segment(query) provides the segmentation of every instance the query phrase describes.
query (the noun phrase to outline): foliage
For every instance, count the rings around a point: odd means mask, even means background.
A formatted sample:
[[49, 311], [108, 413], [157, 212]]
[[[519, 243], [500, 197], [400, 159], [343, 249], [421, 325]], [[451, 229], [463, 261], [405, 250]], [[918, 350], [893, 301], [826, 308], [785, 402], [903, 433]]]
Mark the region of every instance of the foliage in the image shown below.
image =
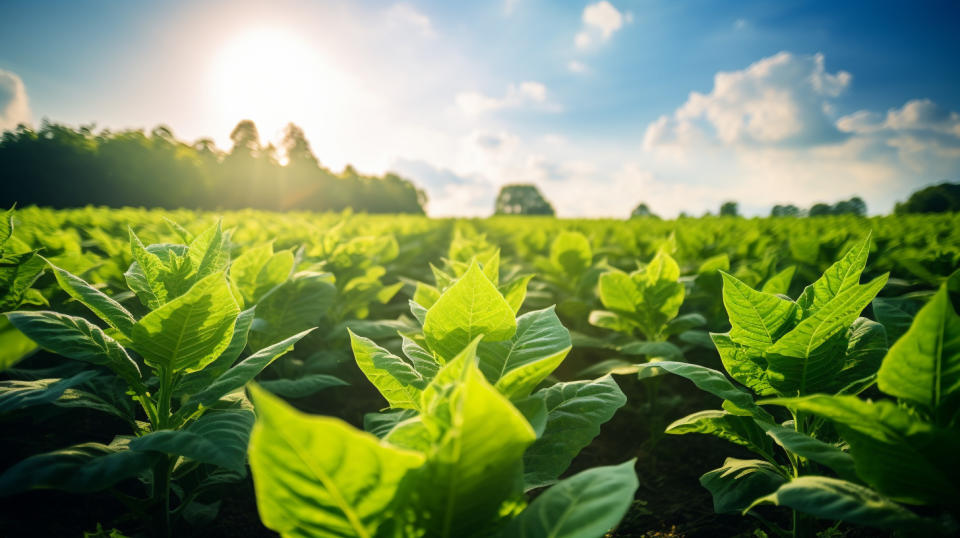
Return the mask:
[[960, 211], [960, 184], [944, 182], [940, 184], [927, 187], [913, 193], [905, 202], [897, 203], [894, 210], [896, 214], [956, 212]]
[[535, 185], [506, 185], [501, 188], [495, 203], [494, 214], [501, 215], [555, 215], [554, 210], [552, 206], [543, 196]]

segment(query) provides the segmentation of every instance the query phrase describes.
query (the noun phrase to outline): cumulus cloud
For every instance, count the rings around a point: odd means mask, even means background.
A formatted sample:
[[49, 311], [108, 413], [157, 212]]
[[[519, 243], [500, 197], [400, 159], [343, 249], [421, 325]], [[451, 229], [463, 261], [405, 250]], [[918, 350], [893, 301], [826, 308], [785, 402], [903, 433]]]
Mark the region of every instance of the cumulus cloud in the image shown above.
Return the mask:
[[671, 116], [662, 116], [647, 129], [644, 141], [646, 147], [668, 144], [688, 144], [699, 140], [712, 139], [727, 145], [740, 143], [808, 145], [837, 141], [843, 138], [830, 114], [831, 106], [830, 100], [842, 94], [850, 85], [852, 77], [847, 71], [827, 72], [823, 55], [798, 55], [782, 52], [771, 57], [765, 58], [740, 71], [716, 73], [711, 93], [692, 92], [686, 102]]
[[602, 0], [596, 3], [587, 5], [582, 14], [583, 27], [575, 36], [574, 41], [577, 47], [583, 49], [588, 48], [595, 43], [607, 41], [626, 24], [632, 22], [633, 17], [631, 13], [622, 13], [607, 0]]
[[473, 91], [461, 92], [456, 95], [455, 100], [457, 107], [465, 114], [469, 116], [476, 116], [501, 109], [522, 107], [532, 105], [547, 111], [559, 111], [559, 106], [548, 102], [548, 90], [544, 84], [534, 81], [526, 81], [519, 84], [511, 84], [503, 97], [492, 97], [480, 92]]
[[385, 16], [390, 23], [397, 26], [413, 28], [423, 37], [435, 37], [435, 32], [430, 18], [408, 3], [402, 2], [393, 5], [385, 11]]
[[425, 161], [409, 159], [396, 159], [391, 168], [403, 176], [413, 180], [415, 184], [426, 189], [428, 194], [427, 212], [434, 217], [457, 216], [484, 216], [492, 213], [497, 188], [481, 176], [459, 174], [447, 168], [435, 166]]
[[25, 87], [19, 76], [9, 71], [0, 70], [0, 131], [16, 128], [21, 123], [31, 123], [31, 114]]

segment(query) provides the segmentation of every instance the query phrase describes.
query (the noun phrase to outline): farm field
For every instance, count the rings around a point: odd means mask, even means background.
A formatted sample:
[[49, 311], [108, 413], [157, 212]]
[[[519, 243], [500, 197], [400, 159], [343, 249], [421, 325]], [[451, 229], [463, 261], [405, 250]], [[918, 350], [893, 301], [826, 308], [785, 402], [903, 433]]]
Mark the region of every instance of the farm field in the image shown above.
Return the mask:
[[93, 208], [56, 210], [27, 207], [8, 211], [1, 222], [0, 416], [5, 434], [0, 459], [0, 536], [417, 536], [630, 537], [679, 536], [950, 536], [960, 530], [960, 214], [929, 215], [589, 220], [502, 216], [483, 219], [433, 219], [421, 216], [338, 213], [207, 212]]

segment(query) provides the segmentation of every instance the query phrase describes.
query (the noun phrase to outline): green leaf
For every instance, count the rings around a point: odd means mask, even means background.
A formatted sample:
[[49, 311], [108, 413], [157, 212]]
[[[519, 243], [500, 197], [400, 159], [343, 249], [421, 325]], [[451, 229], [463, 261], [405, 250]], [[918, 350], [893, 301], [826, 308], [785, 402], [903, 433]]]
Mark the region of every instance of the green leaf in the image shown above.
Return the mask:
[[11, 495], [32, 489], [57, 489], [73, 493], [85, 493], [103, 490], [121, 481], [135, 476], [149, 469], [155, 460], [154, 455], [128, 450], [124, 440], [119, 439], [108, 445], [89, 443], [75, 445], [68, 448], [32, 456], [12, 466], [0, 476], [0, 495]]
[[853, 457], [836, 446], [829, 444], [793, 429], [777, 425], [765, 425], [766, 433], [779, 445], [790, 453], [825, 466], [837, 473], [842, 478], [849, 480], [857, 480], [854, 461]]
[[130, 441], [129, 448], [135, 451], [151, 451], [182, 456], [199, 462], [220, 466], [236, 472], [243, 472], [245, 467], [246, 451], [251, 429], [254, 422], [254, 414], [248, 410], [232, 410], [206, 413], [197, 420], [181, 430], [164, 430], [156, 431]]
[[[885, 328], [879, 323], [861, 317], [854, 321], [847, 333], [847, 347], [842, 370], [838, 373], [833, 386], [838, 390], [852, 386], [854, 390], [858, 389], [865, 383], [872, 383], [875, 376], [887, 351], [887, 340]], [[856, 382], [870, 378], [862, 383]]]
[[885, 284], [888, 276], [883, 275], [866, 284], [847, 287], [833, 299], [816, 310], [811, 316], [806, 318], [765, 351], [768, 364], [767, 372], [771, 385], [782, 395], [798, 394], [802, 395], [829, 389], [834, 386], [837, 375], [844, 367], [844, 352], [847, 346], [845, 332]]
[[923, 303], [917, 300], [909, 298], [898, 298], [876, 297], [872, 303], [872, 309], [876, 320], [882, 324], [886, 330], [889, 342], [895, 342], [907, 332]]
[[7, 370], [38, 349], [38, 347], [36, 343], [13, 326], [6, 317], [0, 317], [0, 372]]
[[132, 333], [133, 346], [143, 357], [146, 363], [155, 368], [168, 368], [174, 372], [195, 372], [201, 370], [220, 355], [229, 345], [239, 311], [223, 273], [216, 273], [198, 281], [186, 293], [144, 316], [134, 327]]
[[526, 297], [528, 284], [534, 275], [530, 274], [515, 278], [503, 287], [499, 289], [510, 306], [516, 316]]
[[568, 277], [575, 279], [584, 273], [591, 264], [593, 256], [589, 240], [582, 234], [578, 232], [561, 232], [553, 241], [550, 248], [550, 261]]
[[455, 356], [480, 334], [484, 335], [486, 341], [501, 341], [510, 339], [516, 331], [517, 325], [512, 308], [486, 276], [482, 272], [475, 262], [463, 276], [444, 293], [428, 311], [424, 321], [423, 331], [428, 347], [446, 360]]
[[712, 494], [715, 513], [740, 513], [752, 505], [757, 499], [775, 492], [779, 487], [787, 481], [778, 467], [768, 461], [758, 460], [745, 460], [727, 457], [722, 466], [706, 473], [700, 477], [700, 484]]
[[576, 474], [558, 483], [536, 498], [505, 530], [503, 537], [536, 538], [600, 538], [617, 525], [631, 506], [638, 482], [634, 468], [635, 460], [631, 460], [619, 465], [596, 467]]
[[96, 376], [97, 372], [87, 370], [67, 378], [61, 379], [57, 378], [32, 380], [6, 380], [0, 381], [0, 413], [8, 413], [12, 411], [55, 402], [68, 389], [83, 383]]
[[38, 311], [30, 312], [8, 312], [6, 316], [15, 327], [42, 347], [67, 358], [107, 367], [123, 378], [135, 389], [142, 392], [143, 388], [140, 369], [121, 345], [102, 330], [85, 319], [49, 311]]
[[498, 390], [510, 399], [525, 397], [562, 362], [571, 348], [569, 332], [565, 329], [551, 306], [545, 309], [529, 312], [516, 319], [517, 331], [510, 340], [505, 342], [481, 342], [478, 351], [480, 368], [488, 380], [495, 385]]
[[275, 360], [291, 350], [297, 342], [310, 333], [314, 329], [308, 329], [273, 345], [263, 348], [229, 369], [215, 380], [201, 392], [190, 399], [186, 405], [188, 407], [197, 404], [208, 407], [224, 396], [242, 387], [252, 380], [265, 368]]
[[546, 405], [547, 421], [543, 432], [524, 454], [524, 476], [525, 490], [553, 483], [568, 467], [577, 454], [599, 434], [601, 425], [610, 420], [618, 409], [626, 403], [626, 397], [612, 377], [607, 375], [596, 380], [576, 381], [556, 384], [537, 392], [534, 396], [542, 397]]
[[698, 313], [690, 313], [676, 317], [668, 322], [663, 334], [670, 335], [679, 334], [708, 324], [706, 318], [702, 315]]
[[772, 417], [755, 403], [752, 396], [747, 392], [733, 385], [721, 372], [696, 364], [665, 361], [658, 361], [654, 363], [639, 364], [640, 369], [653, 368], [661, 368], [692, 381], [697, 387], [722, 399], [730, 401], [739, 408], [753, 413], [759, 418], [772, 422]]
[[18, 254], [5, 256], [0, 261], [0, 311], [19, 307], [29, 295], [30, 288], [42, 273], [46, 265], [45, 261], [35, 252], [25, 252]]
[[[960, 318], [951, 301], [947, 282], [943, 284], [930, 301], [918, 312], [910, 328], [890, 349], [879, 370], [878, 385], [881, 390], [888, 394], [920, 405], [931, 412], [940, 423], [945, 425], [960, 414]], [[960, 272], [956, 272], [950, 279], [960, 282]]]
[[336, 296], [336, 287], [332, 284], [330, 274], [303, 272], [295, 274], [290, 280], [274, 288], [257, 303], [256, 317], [259, 322], [252, 329], [249, 336], [249, 344], [254, 349], [262, 348], [310, 328], [318, 326], [333, 304]]
[[254, 320], [255, 306], [241, 312], [237, 317], [230, 343], [220, 356], [206, 366], [203, 370], [183, 376], [176, 387], [176, 391], [181, 394], [195, 394], [206, 387], [230, 368], [246, 348], [248, 333]]
[[765, 282], [760, 291], [764, 293], [785, 295], [788, 294], [791, 282], [796, 271], [796, 266], [789, 266], [771, 277]]
[[372, 538], [380, 526], [394, 518], [393, 504], [402, 481], [409, 471], [420, 466], [425, 458], [421, 454], [389, 446], [372, 435], [355, 429], [338, 419], [304, 415], [256, 386], [250, 386], [258, 417], [250, 439], [249, 457], [261, 520], [270, 529], [289, 537], [331, 536]]
[[438, 372], [440, 365], [434, 356], [411, 339], [402, 335], [402, 350], [404, 354], [410, 361], [417, 372], [424, 378], [428, 380], [432, 380]]
[[854, 458], [857, 475], [881, 493], [899, 502], [936, 505], [950, 504], [960, 496], [960, 469], [953, 463], [960, 448], [960, 432], [953, 428], [940, 428], [919, 419], [907, 410], [889, 401], [868, 402], [851, 396], [814, 395], [800, 398], [786, 398], [763, 402], [786, 406], [801, 412], [810, 413], [832, 421], [842, 436], [850, 444], [850, 453]]
[[753, 348], [735, 343], [727, 334], [710, 333], [710, 337], [720, 356], [722, 364], [729, 375], [735, 380], [761, 395], [768, 395], [776, 393], [770, 385], [766, 373], [767, 364], [761, 352]]
[[162, 261], [156, 254], [149, 252], [132, 228], [128, 228], [130, 239], [131, 250], [133, 258], [139, 269], [139, 274], [131, 267], [125, 275], [128, 286], [136, 292], [152, 311], [167, 302], [168, 296], [167, 290], [163, 282], [162, 277], [166, 270]]
[[843, 257], [828, 268], [820, 278], [804, 290], [798, 301], [803, 311], [805, 318], [814, 313], [847, 290], [858, 286], [861, 274], [866, 264], [870, 249], [870, 234], [863, 241], [853, 246]]
[[48, 262], [61, 288], [73, 298], [86, 306], [102, 320], [125, 335], [129, 336], [136, 321], [132, 314], [117, 302], [75, 275]]
[[768, 293], [757, 292], [739, 280], [725, 272], [721, 272], [723, 283], [723, 301], [732, 327], [728, 337], [734, 342], [764, 351], [771, 347], [796, 321], [799, 313], [797, 305], [793, 302]]
[[636, 312], [637, 306], [642, 300], [641, 292], [634, 280], [627, 274], [621, 271], [613, 271], [600, 275], [598, 282], [598, 290], [601, 301], [604, 307], [615, 311], [628, 313]]
[[745, 447], [769, 460], [774, 460], [773, 443], [764, 430], [752, 416], [742, 416], [719, 410], [705, 410], [687, 416], [675, 421], [666, 428], [665, 433], [679, 435], [690, 433], [695, 433], [712, 435]]
[[636, 323], [629, 319], [614, 312], [602, 310], [592, 310], [589, 315], [588, 322], [592, 325], [601, 328], [630, 335], [636, 326]]
[[651, 341], [634, 341], [618, 348], [618, 352], [628, 355], [643, 355], [650, 359], [657, 359], [682, 361], [683, 357], [683, 352], [675, 345], [669, 342]]
[[195, 281], [200, 280], [212, 274], [226, 270], [229, 263], [229, 251], [225, 246], [225, 238], [221, 228], [221, 222], [219, 221], [214, 225], [208, 228], [198, 235], [189, 243], [187, 253], [191, 266], [195, 272], [192, 278]]
[[477, 339], [463, 353], [444, 367], [423, 393], [422, 430], [429, 433], [432, 444], [426, 463], [417, 476], [417, 496], [413, 509], [419, 523], [430, 536], [455, 537], [482, 533], [497, 517], [503, 502], [521, 494], [523, 468], [522, 457], [525, 450], [535, 439], [535, 432], [521, 413], [487, 381], [472, 359]]
[[902, 529], [911, 533], [924, 529], [927, 534], [931, 531], [931, 524], [890, 500], [865, 487], [847, 481], [821, 476], [802, 476], [784, 484], [774, 492], [755, 501], [751, 507], [764, 503], [769, 503], [790, 508], [820, 518], [843, 521], [848, 523], [886, 529]]
[[377, 345], [371, 340], [357, 335], [350, 331], [351, 346], [358, 366], [364, 374], [383, 396], [391, 407], [398, 408], [419, 409], [421, 391], [426, 387], [429, 381], [408, 362]]
[[327, 388], [341, 386], [348, 386], [349, 383], [335, 376], [324, 374], [309, 374], [302, 377], [291, 379], [264, 380], [259, 382], [262, 387], [277, 395], [287, 398], [303, 398], [314, 394]]

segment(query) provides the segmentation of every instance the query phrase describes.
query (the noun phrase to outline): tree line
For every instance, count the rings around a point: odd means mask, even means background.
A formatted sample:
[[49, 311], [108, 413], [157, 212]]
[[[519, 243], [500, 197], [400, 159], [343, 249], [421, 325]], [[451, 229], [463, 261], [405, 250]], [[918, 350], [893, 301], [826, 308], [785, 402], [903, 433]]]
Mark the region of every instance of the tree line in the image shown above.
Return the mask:
[[334, 173], [319, 163], [301, 129], [292, 123], [287, 126], [279, 148], [262, 142], [254, 122], [243, 119], [231, 133], [232, 148], [228, 151], [219, 150], [210, 138], [190, 143], [178, 140], [167, 126], [158, 126], [148, 133], [143, 130], [95, 130], [93, 126], [72, 127], [46, 121], [36, 130], [23, 125], [4, 133], [0, 139], [0, 168], [4, 177], [0, 206], [36, 205], [60, 208], [89, 205], [205, 209], [211, 210], [249, 208], [273, 210], [341, 210], [349, 207], [358, 212], [381, 213], [424, 213], [427, 195], [406, 179], [391, 173], [380, 176], [361, 175], [349, 164], [341, 173]]

